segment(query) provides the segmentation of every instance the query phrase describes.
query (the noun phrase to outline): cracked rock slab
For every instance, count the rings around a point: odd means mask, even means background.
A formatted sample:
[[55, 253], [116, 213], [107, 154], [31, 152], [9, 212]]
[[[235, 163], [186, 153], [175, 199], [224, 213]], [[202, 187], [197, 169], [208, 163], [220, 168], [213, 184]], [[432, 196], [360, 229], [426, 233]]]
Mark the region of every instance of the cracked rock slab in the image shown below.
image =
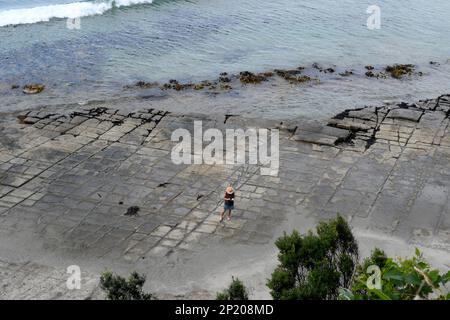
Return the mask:
[[398, 109], [391, 110], [387, 116], [388, 118], [397, 119], [407, 120], [409, 121], [418, 122], [420, 118], [424, 112], [423, 110], [419, 110], [407, 109], [400, 108]]
[[[0, 273], [7, 275], [0, 282], [0, 297], [24, 299], [45, 296], [64, 299], [92, 297], [102, 267], [127, 273], [136, 270], [151, 270], [148, 275], [164, 284], [189, 280], [196, 283], [206, 283], [203, 270], [218, 270], [215, 257], [222, 252], [228, 253], [219, 266], [231, 270], [233, 261], [244, 264], [243, 257], [256, 261], [255, 251], [263, 251], [262, 260], [284, 228], [307, 229], [304, 221], [334, 218], [338, 213], [349, 219], [353, 228], [360, 233], [375, 233], [378, 240], [388, 248], [392, 245], [388, 237], [399, 237], [404, 243], [403, 248], [415, 244], [438, 252], [438, 259], [450, 261], [450, 160], [449, 95], [412, 105], [403, 104], [348, 110], [325, 122], [289, 121], [257, 121], [234, 116], [225, 121], [206, 116], [169, 114], [152, 108], [126, 111], [109, 106], [80, 109], [66, 114], [37, 110], [19, 115], [21, 119], [34, 118], [26, 123], [9, 117], [0, 124], [4, 127], [0, 149]], [[280, 128], [280, 166], [278, 176], [262, 176], [258, 166], [208, 165], [174, 165], [170, 156], [174, 144], [170, 139], [172, 131], [181, 127], [192, 131], [195, 120], [202, 120], [205, 128]], [[92, 283], [76, 295], [64, 288], [67, 265], [80, 264]], [[219, 223], [219, 214], [223, 207], [223, 192], [228, 182], [235, 183], [236, 199], [232, 220]], [[57, 271], [51, 280], [45, 270], [26, 263], [15, 265], [9, 261], [24, 259], [44, 261]], [[125, 216], [126, 209], [135, 206], [140, 208], [138, 215]]]

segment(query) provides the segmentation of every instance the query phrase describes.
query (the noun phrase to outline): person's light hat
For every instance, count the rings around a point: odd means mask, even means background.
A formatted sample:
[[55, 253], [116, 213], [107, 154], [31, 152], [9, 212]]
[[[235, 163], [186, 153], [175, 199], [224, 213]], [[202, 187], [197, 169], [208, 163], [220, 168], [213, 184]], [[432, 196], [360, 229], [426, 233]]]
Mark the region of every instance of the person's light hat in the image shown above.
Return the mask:
[[230, 186], [226, 188], [226, 192], [229, 193], [229, 194], [234, 192], [234, 191], [233, 187]]

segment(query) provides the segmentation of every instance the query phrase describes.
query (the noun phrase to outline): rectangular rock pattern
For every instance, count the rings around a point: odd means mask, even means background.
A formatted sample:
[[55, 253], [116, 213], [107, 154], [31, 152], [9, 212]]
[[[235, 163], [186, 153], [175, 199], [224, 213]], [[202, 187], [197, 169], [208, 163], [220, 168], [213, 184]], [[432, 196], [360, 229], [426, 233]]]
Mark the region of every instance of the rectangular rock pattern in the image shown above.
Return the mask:
[[[325, 219], [335, 217], [338, 212], [349, 219], [354, 227], [398, 236], [409, 242], [450, 251], [450, 160], [449, 95], [411, 105], [404, 104], [344, 111], [326, 123], [308, 122], [291, 123], [280, 130], [280, 168], [278, 176], [260, 176], [259, 166], [195, 165], [174, 165], [169, 156], [174, 143], [169, 140], [175, 128], [188, 128], [198, 118], [149, 109], [129, 113], [104, 107], [88, 108], [65, 115], [41, 110], [28, 112], [19, 116], [19, 122], [3, 122], [0, 145], [0, 240], [5, 247], [25, 237], [30, 250], [41, 243], [43, 252], [59, 253], [69, 258], [86, 257], [100, 259], [108, 265], [120, 261], [134, 265], [143, 259], [158, 259], [179, 252], [199, 252], [217, 243], [224, 244], [264, 245], [272, 241], [275, 232], [285, 219]], [[219, 223], [218, 216], [222, 206], [223, 191], [229, 181], [234, 183], [236, 190], [236, 208], [232, 220]], [[215, 127], [218, 121], [204, 117], [204, 128]], [[222, 127], [239, 123], [235, 118]], [[17, 296], [24, 296], [26, 291], [17, 291]], [[241, 121], [252, 127], [252, 121]]]

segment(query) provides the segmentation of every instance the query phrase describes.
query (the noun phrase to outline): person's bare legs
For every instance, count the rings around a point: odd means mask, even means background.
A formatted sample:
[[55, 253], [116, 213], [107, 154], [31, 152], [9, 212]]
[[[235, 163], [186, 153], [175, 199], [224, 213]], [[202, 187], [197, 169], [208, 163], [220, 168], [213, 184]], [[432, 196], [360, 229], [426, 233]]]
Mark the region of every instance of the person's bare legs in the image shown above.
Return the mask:
[[231, 220], [231, 210], [232, 212], [231, 208], [229, 211], [228, 209], [228, 215], [227, 219], [230, 220]]
[[220, 217], [220, 222], [222, 222], [224, 217], [225, 213], [226, 210], [224, 209], [221, 214]]

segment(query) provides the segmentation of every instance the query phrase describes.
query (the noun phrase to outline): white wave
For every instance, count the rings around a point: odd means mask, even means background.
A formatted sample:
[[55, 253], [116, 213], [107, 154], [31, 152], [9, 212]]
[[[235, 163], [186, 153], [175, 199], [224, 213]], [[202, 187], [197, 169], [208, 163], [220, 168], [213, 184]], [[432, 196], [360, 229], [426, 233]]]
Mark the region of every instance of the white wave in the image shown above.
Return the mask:
[[27, 24], [48, 21], [53, 18], [71, 18], [71, 19], [95, 15], [100, 15], [114, 7], [122, 7], [139, 4], [152, 3], [154, 0], [106, 0], [108, 1], [96, 2], [77, 2], [66, 4], [60, 4], [20, 9], [13, 9], [2, 11], [0, 11], [0, 27], [12, 25]]

